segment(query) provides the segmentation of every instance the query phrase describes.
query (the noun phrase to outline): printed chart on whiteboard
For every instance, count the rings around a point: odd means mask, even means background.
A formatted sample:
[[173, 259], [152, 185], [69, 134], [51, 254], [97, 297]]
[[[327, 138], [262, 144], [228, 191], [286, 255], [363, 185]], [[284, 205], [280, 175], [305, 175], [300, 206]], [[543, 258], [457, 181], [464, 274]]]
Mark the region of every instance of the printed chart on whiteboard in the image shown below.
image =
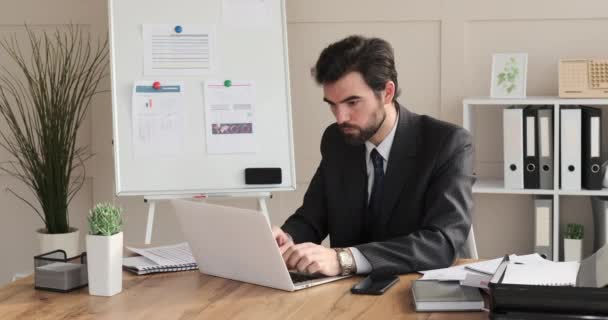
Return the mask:
[[234, 82], [228, 80], [224, 81], [209, 81], [205, 82], [205, 109], [207, 153], [254, 153], [257, 149], [257, 145], [255, 137], [255, 87], [253, 82]]
[[184, 108], [183, 83], [168, 83], [162, 85], [158, 82], [146, 81], [137, 81], [134, 86], [132, 101], [132, 124], [133, 132], [132, 136], [135, 154], [135, 158], [177, 157], [183, 153], [184, 137]]

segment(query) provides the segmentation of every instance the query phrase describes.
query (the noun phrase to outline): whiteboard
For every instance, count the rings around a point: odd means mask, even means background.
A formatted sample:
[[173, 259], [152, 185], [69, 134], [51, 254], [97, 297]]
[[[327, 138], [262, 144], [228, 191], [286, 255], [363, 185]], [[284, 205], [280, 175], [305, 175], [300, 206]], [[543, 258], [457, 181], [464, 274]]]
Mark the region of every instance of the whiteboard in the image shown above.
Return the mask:
[[[116, 191], [117, 195], [162, 195], [267, 192], [295, 189], [295, 173], [289, 80], [285, 9], [284, 0], [188, 0], [172, 1], [150, 0], [109, 0], [113, 137]], [[134, 128], [132, 103], [135, 82], [182, 83], [183, 95], [179, 109], [183, 116], [180, 131], [181, 151], [162, 156], [142, 155], [135, 152], [138, 141]], [[255, 98], [253, 104], [254, 151], [231, 153], [208, 153], [208, 131], [204, 84], [212, 81], [255, 82]], [[212, 66], [206, 74], [146, 75], [144, 64], [144, 25], [201, 26], [213, 31], [215, 48], [211, 56]], [[281, 183], [255, 185], [245, 184], [245, 168], [280, 168], [282, 173]], [[263, 6], [262, 19], [240, 20], [234, 18], [234, 12], [227, 10], [249, 2]]]

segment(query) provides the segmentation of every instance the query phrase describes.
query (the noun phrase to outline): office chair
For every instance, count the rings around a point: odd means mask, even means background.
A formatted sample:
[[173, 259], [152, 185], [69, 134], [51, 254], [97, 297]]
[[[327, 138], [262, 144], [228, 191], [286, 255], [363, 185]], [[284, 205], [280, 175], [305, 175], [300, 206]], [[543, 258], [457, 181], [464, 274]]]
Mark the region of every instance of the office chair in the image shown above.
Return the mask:
[[478, 253], [477, 251], [475, 238], [474, 234], [473, 225], [471, 225], [470, 231], [464, 245], [460, 248], [458, 256], [461, 258], [479, 259], [478, 258]]

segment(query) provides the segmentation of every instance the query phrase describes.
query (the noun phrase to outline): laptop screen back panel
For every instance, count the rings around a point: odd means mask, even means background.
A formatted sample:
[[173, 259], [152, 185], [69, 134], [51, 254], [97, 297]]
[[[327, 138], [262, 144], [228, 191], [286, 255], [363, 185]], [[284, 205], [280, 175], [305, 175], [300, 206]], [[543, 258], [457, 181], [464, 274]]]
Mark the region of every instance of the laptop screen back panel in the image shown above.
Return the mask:
[[261, 213], [257, 211], [182, 200], [171, 200], [170, 202], [175, 211], [184, 234], [192, 250], [201, 272], [207, 274], [289, 291], [293, 291], [294, 287], [266, 219]]

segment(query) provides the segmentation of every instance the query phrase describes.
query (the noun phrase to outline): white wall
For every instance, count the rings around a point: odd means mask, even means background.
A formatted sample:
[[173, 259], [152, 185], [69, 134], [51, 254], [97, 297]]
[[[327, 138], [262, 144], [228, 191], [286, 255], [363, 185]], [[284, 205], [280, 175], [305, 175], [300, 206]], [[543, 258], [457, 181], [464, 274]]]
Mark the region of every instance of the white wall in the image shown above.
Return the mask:
[[[33, 210], [23, 202], [5, 190], [9, 188], [23, 196], [29, 201], [36, 202], [32, 193], [20, 182], [2, 172], [0, 178], [0, 285], [8, 282], [16, 272], [31, 272], [33, 268], [33, 256], [38, 253], [38, 247], [35, 230], [44, 226], [42, 221]], [[64, 26], [71, 23], [80, 25], [94, 36], [105, 35], [107, 26], [105, 13], [106, 9], [104, 1], [92, 0], [68, 0], [46, 1], [24, 0], [22, 1], [3, 1], [3, 5], [0, 11], [0, 38], [9, 37], [15, 34], [20, 41], [26, 40], [24, 25], [26, 23], [36, 30], [42, 29], [52, 31], [58, 26]], [[89, 172], [88, 177], [82, 189], [74, 199], [69, 208], [70, 224], [82, 230], [86, 230], [86, 213], [93, 203], [94, 195], [94, 178], [93, 169], [91, 161], [87, 168]], [[79, 133], [79, 140], [84, 143], [89, 143], [94, 140], [95, 134], [90, 115]], [[109, 94], [104, 94], [94, 100], [91, 110], [106, 108], [110, 109]], [[0, 66], [10, 66], [5, 53], [0, 50]], [[5, 161], [10, 159], [7, 152], [0, 148], [0, 161]], [[0, 125], [0, 130], [6, 130], [6, 124], [2, 121]], [[85, 234], [81, 231], [81, 240]], [[9, 69], [15, 70], [13, 66]]]
[[[268, 205], [274, 222], [280, 224], [299, 204], [319, 160], [319, 142], [323, 129], [334, 120], [323, 102], [321, 89], [314, 84], [309, 72], [321, 50], [330, 43], [352, 33], [384, 37], [395, 47], [399, 78], [403, 91], [401, 100], [415, 111], [456, 123], [462, 124], [462, 100], [465, 96], [489, 96], [491, 53], [505, 51], [523, 51], [529, 53], [528, 82], [528, 95], [557, 95], [557, 62], [560, 57], [608, 57], [608, 1], [540, 0], [535, 1], [443, 0], [414, 1], [410, 0], [306, 0], [287, 0], [288, 29], [298, 190], [291, 193], [276, 193]], [[127, 243], [143, 243], [146, 207], [141, 197], [114, 199], [111, 120], [111, 108], [109, 94], [99, 96], [90, 115], [89, 127], [83, 130], [83, 140], [91, 143], [97, 155], [87, 166], [91, 177], [71, 207], [72, 221], [83, 228], [85, 211], [97, 201], [115, 201], [126, 209], [125, 239]], [[524, 253], [532, 250], [532, 198], [528, 196], [490, 195], [475, 195], [474, 219], [478, 248], [481, 257], [493, 257], [508, 253]], [[105, 0], [69, 0], [39, 1], [29, 0], [6, 4], [0, 14], [0, 36], [11, 30], [20, 30], [24, 21], [45, 27], [72, 22], [85, 25], [102, 34], [107, 26]], [[0, 267], [0, 284], [8, 281], [13, 273], [31, 268], [35, 245], [33, 230], [41, 224], [29, 209], [6, 193], [0, 192], [1, 216], [6, 223], [0, 224], [0, 253], [3, 257]], [[502, 145], [500, 139], [500, 115], [490, 111], [477, 114], [476, 119], [484, 119], [475, 142], [477, 151], [475, 161], [478, 174], [486, 176], [499, 176], [502, 169]], [[589, 198], [569, 197], [564, 199], [561, 208], [562, 223], [577, 221], [585, 224], [587, 232], [586, 253], [591, 249], [592, 230]], [[153, 242], [158, 243], [171, 243], [182, 239], [173, 214], [162, 204], [158, 207]], [[7, 176], [0, 176], [1, 187], [23, 188]], [[255, 201], [250, 199], [230, 203], [253, 208]], [[6, 159], [6, 153], [0, 150], [0, 159]], [[0, 55], [0, 65], [6, 60]]]

